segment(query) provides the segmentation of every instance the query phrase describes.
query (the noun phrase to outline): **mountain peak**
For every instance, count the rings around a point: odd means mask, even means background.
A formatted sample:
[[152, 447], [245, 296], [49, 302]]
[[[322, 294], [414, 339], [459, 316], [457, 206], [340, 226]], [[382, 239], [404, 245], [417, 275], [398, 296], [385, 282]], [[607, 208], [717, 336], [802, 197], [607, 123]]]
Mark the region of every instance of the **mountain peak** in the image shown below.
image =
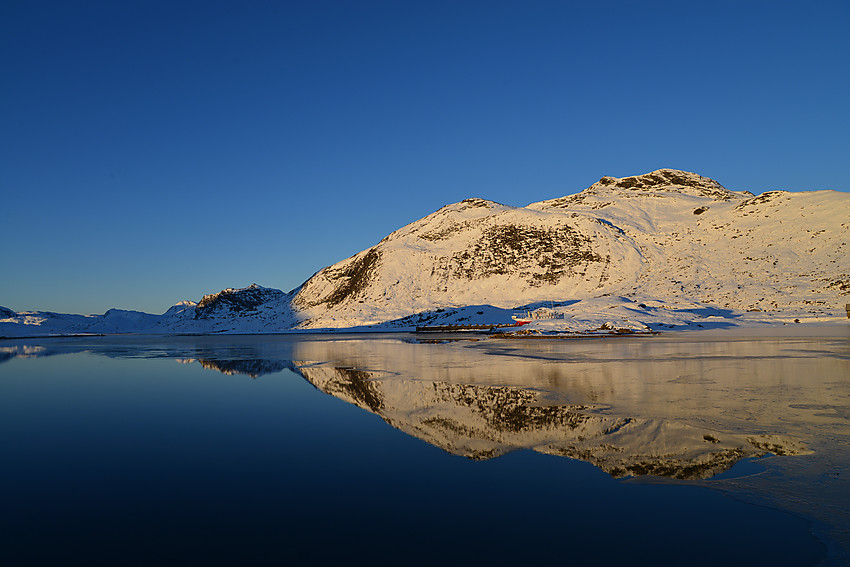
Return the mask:
[[163, 315], [171, 317], [181, 314], [185, 315], [190, 314], [194, 315], [194, 311], [198, 303], [191, 301], [187, 300], [183, 300], [178, 302], [170, 307]]
[[679, 170], [664, 168], [640, 175], [618, 178], [607, 175], [586, 189], [578, 193], [529, 205], [528, 208], [541, 210], [570, 208], [577, 205], [583, 208], [599, 209], [630, 198], [687, 196], [716, 201], [727, 201], [750, 198], [754, 195], [747, 191], [734, 192], [727, 189], [715, 180], [695, 173]]
[[497, 202], [477, 197], [467, 198], [459, 202], [447, 205], [438, 210], [437, 213], [446, 212], [452, 212], [467, 211], [477, 209], [494, 209], [499, 210], [507, 208], [512, 208]]
[[213, 294], [204, 295], [201, 300], [197, 303], [195, 315], [195, 319], [203, 319], [222, 312], [242, 313], [254, 311], [261, 305], [270, 301], [280, 299], [286, 295], [280, 290], [262, 287], [257, 284], [253, 284], [247, 287], [238, 289], [228, 288]]
[[727, 189], [713, 179], [690, 172], [664, 168], [640, 175], [621, 178], [606, 176], [602, 178], [588, 189], [593, 192], [604, 189], [640, 193], [678, 193], [724, 201], [739, 197], [739, 195]]

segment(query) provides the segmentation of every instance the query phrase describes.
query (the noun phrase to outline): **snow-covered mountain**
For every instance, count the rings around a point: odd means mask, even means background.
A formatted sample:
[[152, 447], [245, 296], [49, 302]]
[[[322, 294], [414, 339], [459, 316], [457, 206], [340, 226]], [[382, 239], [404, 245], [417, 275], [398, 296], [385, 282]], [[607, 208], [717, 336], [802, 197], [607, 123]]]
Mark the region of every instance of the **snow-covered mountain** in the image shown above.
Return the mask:
[[163, 316], [159, 316], [135, 311], [111, 309], [102, 315], [78, 315], [36, 311], [16, 313], [4, 308], [0, 312], [0, 337], [81, 334], [101, 334], [145, 332], [156, 326]]
[[82, 334], [140, 333], [166, 334], [179, 333], [257, 333], [278, 332], [292, 328], [296, 320], [290, 309], [291, 295], [278, 290], [253, 284], [243, 289], [225, 289], [220, 292], [203, 296], [199, 302], [182, 301], [174, 305], [161, 315], [111, 309], [103, 315], [72, 315], [47, 312], [27, 312], [15, 313], [7, 309], [0, 311], [0, 337]]
[[164, 317], [158, 324], [159, 332], [195, 332], [214, 333], [225, 332], [258, 333], [276, 332], [291, 329], [296, 321], [290, 306], [292, 294], [254, 284], [245, 288], [237, 289], [229, 288], [214, 294], [204, 295], [198, 303], [186, 307], [182, 317]]
[[850, 195], [833, 191], [794, 193], [775, 191], [756, 197], [750, 193], [729, 191], [711, 179], [676, 170], [659, 170], [648, 174], [620, 179], [605, 177], [581, 193], [519, 208], [473, 198], [446, 207], [387, 236], [375, 246], [323, 270], [305, 283], [292, 302], [305, 318], [300, 327], [334, 327], [383, 322], [426, 310], [484, 304], [504, 308], [551, 301], [584, 300], [609, 295], [667, 302], [695, 302], [718, 309], [828, 313], [844, 305], [841, 296], [850, 293], [850, 267], [846, 260], [850, 213]]
[[402, 329], [428, 322], [509, 323], [513, 308], [549, 306], [564, 318], [531, 324], [538, 329], [585, 331], [602, 327], [640, 329], [679, 326], [716, 326], [722, 321], [804, 321], [842, 318], [850, 290], [850, 265], [847, 260], [850, 225], [850, 194], [833, 191], [751, 193], [730, 191], [715, 181], [693, 173], [666, 169], [624, 178], [605, 177], [580, 193], [516, 208], [477, 198], [451, 204], [390, 234], [373, 247], [321, 270], [291, 293], [255, 285], [204, 296], [197, 304], [182, 301], [160, 316], [113, 310], [100, 317], [0, 311], [0, 336], [89, 332], [266, 332], [371, 326]]

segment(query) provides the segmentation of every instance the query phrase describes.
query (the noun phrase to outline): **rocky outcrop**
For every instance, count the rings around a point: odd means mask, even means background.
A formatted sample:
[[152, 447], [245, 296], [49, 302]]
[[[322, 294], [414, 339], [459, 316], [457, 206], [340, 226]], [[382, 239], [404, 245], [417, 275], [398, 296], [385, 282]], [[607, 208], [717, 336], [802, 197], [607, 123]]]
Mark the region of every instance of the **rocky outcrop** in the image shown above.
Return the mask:
[[244, 316], [256, 311], [265, 304], [282, 299], [286, 294], [279, 290], [260, 286], [255, 283], [246, 288], [238, 289], [229, 288], [214, 294], [205, 295], [197, 304], [195, 311], [195, 319], [206, 319], [227, 314], [238, 316]]

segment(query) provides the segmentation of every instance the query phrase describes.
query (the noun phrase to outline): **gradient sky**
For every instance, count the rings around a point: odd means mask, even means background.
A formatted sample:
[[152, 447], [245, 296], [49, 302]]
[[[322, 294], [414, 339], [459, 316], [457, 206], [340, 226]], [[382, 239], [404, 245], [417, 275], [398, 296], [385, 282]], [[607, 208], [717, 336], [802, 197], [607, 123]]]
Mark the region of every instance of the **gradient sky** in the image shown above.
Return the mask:
[[16, 310], [102, 313], [112, 307], [161, 313], [177, 301], [254, 283], [289, 291], [323, 267], [373, 245], [390, 232], [449, 203], [476, 196], [518, 206], [581, 191], [605, 175], [621, 177], [667, 167], [698, 172], [733, 190], [850, 190], [850, 2], [713, 1], [709, 2], [389, 1], [203, 2], [6, 0], [0, 4], [0, 234], [0, 305]]

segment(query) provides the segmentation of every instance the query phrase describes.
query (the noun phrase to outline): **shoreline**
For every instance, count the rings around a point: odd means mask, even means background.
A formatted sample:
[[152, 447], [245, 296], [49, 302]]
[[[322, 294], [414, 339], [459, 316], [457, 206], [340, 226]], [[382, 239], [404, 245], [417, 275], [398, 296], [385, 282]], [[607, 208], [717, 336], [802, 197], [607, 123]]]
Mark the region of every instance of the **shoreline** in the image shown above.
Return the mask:
[[[704, 329], [661, 330], [646, 332], [619, 333], [615, 332], [545, 332], [524, 334], [453, 331], [418, 333], [434, 338], [438, 335], [465, 336], [477, 335], [477, 339], [541, 340], [594, 339], [617, 339], [657, 337], [698, 339], [733, 338], [850, 338], [850, 319], [828, 322], [791, 324], [767, 323], [748, 325], [736, 325], [722, 328]], [[330, 337], [337, 335], [396, 335], [417, 334], [415, 328], [393, 329], [378, 329], [362, 328], [294, 330], [263, 333], [227, 332], [197, 333], [96, 333], [48, 334], [17, 336], [0, 336], [0, 341], [12, 341], [34, 339], [100, 338], [145, 336], [166, 338], [177, 337], [253, 336], [257, 337], [315, 335]]]

